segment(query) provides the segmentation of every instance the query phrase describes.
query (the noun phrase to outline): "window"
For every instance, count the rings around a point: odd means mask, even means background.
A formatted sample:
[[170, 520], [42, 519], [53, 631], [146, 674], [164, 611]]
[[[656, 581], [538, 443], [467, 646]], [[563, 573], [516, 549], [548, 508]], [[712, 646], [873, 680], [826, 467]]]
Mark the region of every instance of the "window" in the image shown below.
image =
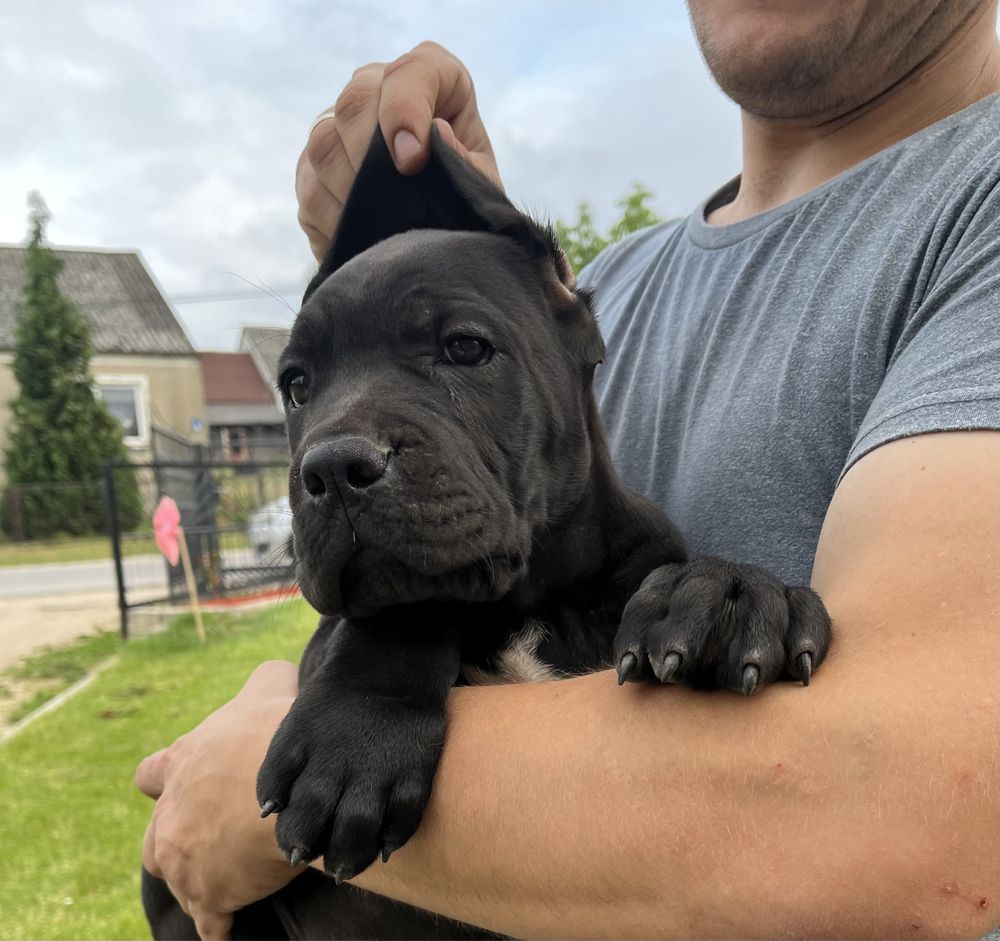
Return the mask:
[[95, 393], [105, 404], [112, 415], [119, 420], [123, 428], [124, 444], [134, 447], [145, 447], [148, 441], [148, 423], [146, 413], [147, 390], [148, 382], [146, 376], [112, 376], [96, 376]]
[[247, 434], [245, 428], [222, 428], [220, 432], [220, 442], [225, 462], [241, 463], [249, 460], [249, 451], [247, 445]]
[[100, 395], [110, 411], [122, 424], [124, 431], [125, 437], [139, 437], [139, 429], [137, 395], [137, 390], [133, 388], [116, 387], [101, 387]]

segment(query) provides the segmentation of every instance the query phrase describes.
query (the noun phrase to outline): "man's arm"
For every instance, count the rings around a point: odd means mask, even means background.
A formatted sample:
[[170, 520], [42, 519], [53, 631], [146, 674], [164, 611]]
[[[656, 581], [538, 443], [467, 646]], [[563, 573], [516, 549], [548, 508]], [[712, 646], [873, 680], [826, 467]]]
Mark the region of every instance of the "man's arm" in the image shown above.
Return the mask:
[[[384, 865], [376, 863], [354, 883], [450, 916], [523, 937], [924, 937], [980, 936], [998, 922], [997, 827], [1000, 487], [1000, 433], [929, 434], [883, 446], [857, 462], [836, 492], [822, 534], [813, 580], [835, 620], [836, 646], [808, 689], [789, 684], [766, 688], [749, 700], [725, 693], [698, 694], [676, 688], [617, 686], [612, 671], [555, 683], [458, 689], [451, 694], [449, 733], [427, 814], [414, 837]], [[238, 698], [139, 768], [136, 782], [158, 800], [143, 855], [148, 869], [165, 877], [207, 937], [224, 937], [233, 910], [278, 889], [295, 873], [277, 852], [272, 819], [257, 820], [253, 795], [259, 760], [293, 696], [296, 670], [290, 663], [261, 667]]]
[[753, 699], [659, 688], [617, 687], [612, 672], [556, 683], [455, 690], [451, 698], [448, 738], [428, 812], [416, 836], [385, 865], [373, 865], [355, 884], [438, 912], [520, 937], [781, 937], [979, 937], [997, 923], [998, 897], [998, 545], [1000, 541], [1000, 433], [930, 434], [885, 445], [858, 461], [838, 488], [823, 528], [812, 581], [835, 620], [835, 649], [809, 689], [788, 685], [768, 688]]

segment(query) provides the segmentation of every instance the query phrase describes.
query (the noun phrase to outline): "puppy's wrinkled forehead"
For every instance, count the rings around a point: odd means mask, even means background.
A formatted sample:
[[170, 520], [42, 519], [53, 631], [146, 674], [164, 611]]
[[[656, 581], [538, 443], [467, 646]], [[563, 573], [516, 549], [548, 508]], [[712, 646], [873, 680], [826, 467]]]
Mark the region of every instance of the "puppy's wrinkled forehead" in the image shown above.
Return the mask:
[[463, 308], [470, 318], [491, 319], [499, 313], [515, 322], [519, 311], [542, 297], [536, 271], [530, 259], [509, 238], [484, 232], [451, 232], [439, 230], [415, 230], [388, 238], [350, 260], [320, 285], [302, 308], [296, 327], [350, 330], [355, 326], [363, 331], [378, 329], [385, 317], [412, 319], [427, 314], [460, 313]]

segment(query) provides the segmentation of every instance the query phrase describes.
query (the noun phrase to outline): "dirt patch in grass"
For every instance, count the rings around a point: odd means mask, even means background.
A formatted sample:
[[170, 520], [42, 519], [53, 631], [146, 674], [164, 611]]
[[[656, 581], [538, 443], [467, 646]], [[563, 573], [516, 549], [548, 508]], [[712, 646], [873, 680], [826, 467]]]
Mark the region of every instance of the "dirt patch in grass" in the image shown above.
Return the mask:
[[95, 634], [81, 637], [66, 645], [46, 648], [0, 674], [0, 730], [16, 723], [82, 678], [99, 663], [108, 659], [120, 650], [122, 643], [117, 631], [101, 631]]

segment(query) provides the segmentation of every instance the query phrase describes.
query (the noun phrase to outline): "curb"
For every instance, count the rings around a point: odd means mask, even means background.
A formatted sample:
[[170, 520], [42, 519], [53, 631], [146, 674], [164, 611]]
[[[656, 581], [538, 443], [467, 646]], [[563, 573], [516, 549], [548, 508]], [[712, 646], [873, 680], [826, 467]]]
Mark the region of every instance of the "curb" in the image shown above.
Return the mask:
[[[54, 710], [86, 688], [94, 679], [118, 660], [116, 655], [99, 663], [86, 675], [56, 695], [12, 726], [0, 731], [0, 744], [13, 737], [37, 719]], [[233, 613], [272, 605], [276, 602], [302, 597], [300, 591], [296, 588], [291, 591], [285, 589], [263, 592], [256, 595], [217, 599], [214, 604], [203, 605], [203, 608], [223, 613]], [[161, 610], [162, 613], [170, 617], [189, 612], [190, 608], [186, 606], [181, 608]]]
[[119, 657], [113, 656], [99, 663], [86, 675], [30, 713], [17, 723], [0, 732], [0, 744], [17, 734], [36, 720], [46, 714], [58, 708], [65, 702], [83, 690], [101, 673], [117, 661]]

